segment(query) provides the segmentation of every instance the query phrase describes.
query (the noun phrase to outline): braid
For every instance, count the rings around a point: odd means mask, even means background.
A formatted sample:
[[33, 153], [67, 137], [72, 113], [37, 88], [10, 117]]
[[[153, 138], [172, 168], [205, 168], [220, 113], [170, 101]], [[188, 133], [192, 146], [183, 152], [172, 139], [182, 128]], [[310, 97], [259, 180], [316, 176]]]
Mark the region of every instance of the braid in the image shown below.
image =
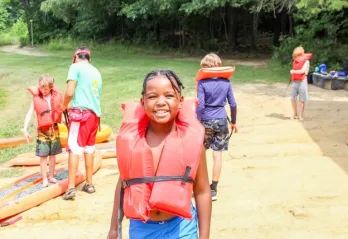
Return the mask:
[[145, 90], [147, 82], [156, 76], [158, 73], [157, 71], [153, 71], [149, 73], [145, 76], [143, 84], [143, 88], [141, 94], [143, 95], [145, 94]]
[[[141, 94], [144, 95], [147, 82], [157, 76], [162, 75], [167, 77], [167, 78], [171, 83], [174, 88], [181, 94], [181, 90], [185, 88], [184, 87], [182, 83], [176, 73], [171, 70], [155, 70], [153, 71], [152, 71], [145, 76], [143, 84], [143, 88]], [[176, 85], [174, 82], [175, 79]]]
[[173, 76], [176, 81], [177, 84], [179, 88], [179, 92], [181, 93], [181, 89], [184, 89], [185, 88], [179, 78], [176, 73], [171, 70], [168, 70], [168, 72], [169, 72], [171, 76]]

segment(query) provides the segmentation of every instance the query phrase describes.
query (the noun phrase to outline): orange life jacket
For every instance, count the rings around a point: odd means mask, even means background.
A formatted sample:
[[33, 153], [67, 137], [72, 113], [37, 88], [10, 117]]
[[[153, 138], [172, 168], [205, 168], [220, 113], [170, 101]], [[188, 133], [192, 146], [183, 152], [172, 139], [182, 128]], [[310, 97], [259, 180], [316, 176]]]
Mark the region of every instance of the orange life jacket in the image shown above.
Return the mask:
[[224, 66], [226, 67], [221, 67], [203, 68], [199, 69], [196, 76], [196, 88], [197, 90], [198, 82], [201, 80], [213, 78], [222, 78], [228, 80], [234, 74], [235, 68], [230, 66]]
[[51, 111], [49, 110], [49, 106], [47, 101], [43, 98], [43, 96], [38, 87], [29, 87], [28, 90], [33, 96], [33, 102], [38, 122], [38, 128], [42, 128], [46, 127], [51, 126], [55, 123], [59, 123], [61, 122], [62, 110], [61, 112], [62, 97], [58, 89], [54, 87], [51, 91]]
[[116, 140], [117, 156], [118, 166], [124, 190], [123, 210], [126, 217], [137, 220], [148, 221], [151, 210], [158, 210], [192, 220], [191, 209], [191, 200], [194, 180], [196, 176], [203, 144], [205, 129], [197, 119], [195, 111], [198, 101], [197, 99], [192, 100], [185, 100], [176, 119], [176, 130], [170, 133], [167, 137], [158, 163], [157, 172], [155, 172], [155, 167], [151, 150], [146, 141], [146, 131], [149, 124], [149, 119], [140, 104], [123, 104], [124, 116], [122, 124]]
[[[304, 65], [306, 61], [312, 58], [312, 53], [307, 53], [302, 56], [296, 58], [293, 62], [292, 70], [301, 70]], [[305, 73], [301, 74], [293, 74], [291, 75], [291, 79], [294, 81], [300, 81], [304, 79], [305, 77]]]

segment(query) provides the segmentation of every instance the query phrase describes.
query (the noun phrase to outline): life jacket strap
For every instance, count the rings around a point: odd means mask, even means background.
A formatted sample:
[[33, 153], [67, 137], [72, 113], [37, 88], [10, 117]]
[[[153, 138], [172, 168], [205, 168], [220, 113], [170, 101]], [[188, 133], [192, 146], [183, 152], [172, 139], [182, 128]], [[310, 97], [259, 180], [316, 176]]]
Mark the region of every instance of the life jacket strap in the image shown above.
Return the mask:
[[46, 111], [42, 111], [40, 114], [40, 116], [42, 116], [46, 113], [48, 113], [52, 110], [44, 110]]
[[195, 183], [195, 180], [188, 176], [191, 170], [191, 167], [186, 167], [186, 168], [185, 172], [183, 176], [155, 176], [151, 177], [135, 178], [126, 180], [122, 180], [121, 184], [123, 189], [136, 184], [149, 183], [156, 182], [175, 181], [181, 181], [182, 183], [182, 185], [184, 185], [188, 182], [189, 183]]

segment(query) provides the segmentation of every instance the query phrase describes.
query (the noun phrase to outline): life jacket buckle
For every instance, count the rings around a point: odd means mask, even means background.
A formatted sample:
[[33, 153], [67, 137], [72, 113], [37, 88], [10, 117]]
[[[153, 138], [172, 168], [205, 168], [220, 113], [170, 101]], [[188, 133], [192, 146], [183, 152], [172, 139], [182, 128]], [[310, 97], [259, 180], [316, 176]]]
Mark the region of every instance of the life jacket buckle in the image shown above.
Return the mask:
[[128, 187], [129, 186], [127, 180], [122, 180], [121, 183], [121, 187], [124, 188]]
[[181, 182], [183, 186], [187, 183], [185, 182], [188, 182], [189, 176], [190, 170], [191, 172], [191, 167], [187, 166], [183, 177], [182, 180], [182, 182]]

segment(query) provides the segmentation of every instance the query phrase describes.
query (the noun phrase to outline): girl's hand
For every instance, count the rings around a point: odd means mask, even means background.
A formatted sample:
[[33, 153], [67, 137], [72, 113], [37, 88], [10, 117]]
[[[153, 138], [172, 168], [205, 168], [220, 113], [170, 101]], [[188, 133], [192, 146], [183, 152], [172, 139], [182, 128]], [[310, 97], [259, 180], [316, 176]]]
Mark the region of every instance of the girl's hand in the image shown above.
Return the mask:
[[118, 239], [118, 231], [116, 230], [110, 230], [108, 234], [107, 239]]
[[62, 112], [66, 111], [67, 110], [67, 106], [65, 104], [61, 104], [60, 109], [61, 107]]
[[27, 141], [28, 144], [30, 142], [29, 137], [30, 139], [30, 136], [26, 129], [21, 129], [21, 130], [23, 133]]
[[238, 133], [238, 128], [236, 124], [232, 124], [230, 125], [231, 127], [232, 132], [237, 133]]

